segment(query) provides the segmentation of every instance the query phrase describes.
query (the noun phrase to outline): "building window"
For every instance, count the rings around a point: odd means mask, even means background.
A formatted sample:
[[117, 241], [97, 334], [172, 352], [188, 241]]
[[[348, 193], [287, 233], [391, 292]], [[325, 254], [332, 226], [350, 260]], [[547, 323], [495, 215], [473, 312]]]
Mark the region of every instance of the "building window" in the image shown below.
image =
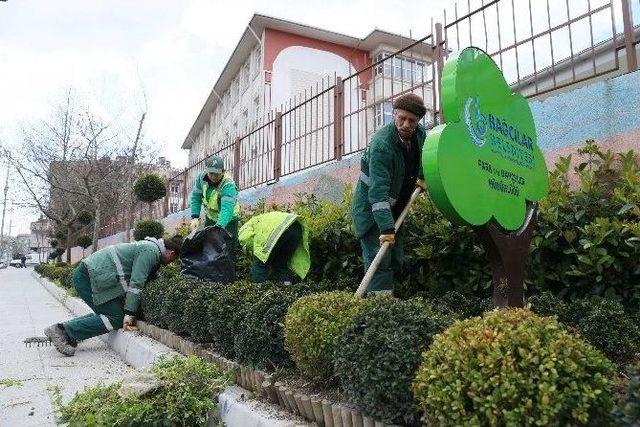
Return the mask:
[[170, 184], [170, 193], [173, 194], [178, 194], [180, 191], [180, 182], [178, 181], [172, 181]]
[[170, 214], [177, 213], [178, 211], [178, 203], [176, 202], [171, 202], [169, 207], [170, 213]]
[[392, 121], [392, 102], [384, 102], [384, 104], [375, 104], [375, 127], [376, 129]]
[[246, 90], [249, 85], [249, 64], [247, 63], [241, 68], [240, 75], [240, 86], [242, 93]]
[[232, 85], [231, 102], [234, 103], [238, 101], [239, 95], [239, 83], [237, 79], [232, 83]]
[[253, 51], [252, 60], [252, 66], [253, 74], [254, 78], [257, 74], [259, 74], [261, 67], [261, 47], [259, 46]]
[[375, 61], [385, 60], [376, 66], [374, 74], [408, 82], [420, 83], [425, 81], [429, 78], [427, 76], [426, 63], [415, 59], [401, 56], [397, 56], [391, 57], [387, 52], [382, 52], [376, 56]]

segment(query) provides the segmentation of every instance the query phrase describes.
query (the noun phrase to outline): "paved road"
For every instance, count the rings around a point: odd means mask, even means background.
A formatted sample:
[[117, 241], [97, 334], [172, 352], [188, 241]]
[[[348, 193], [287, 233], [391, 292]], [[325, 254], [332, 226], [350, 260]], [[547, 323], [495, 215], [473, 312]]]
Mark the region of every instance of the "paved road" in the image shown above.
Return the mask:
[[[78, 391], [89, 385], [100, 383], [108, 383], [125, 375], [129, 368], [116, 354], [110, 351], [98, 337], [79, 344], [75, 357], [66, 357], [58, 353], [52, 346], [26, 348], [21, 341], [27, 336], [43, 336], [43, 329], [50, 324], [71, 318], [71, 314], [40, 285], [31, 275], [32, 268], [20, 269], [9, 267], [0, 271], [0, 426], [29, 426], [56, 425], [52, 412], [50, 386], [62, 386], [64, 402], [68, 400]], [[16, 385], [6, 386], [16, 381], [20, 382]]]

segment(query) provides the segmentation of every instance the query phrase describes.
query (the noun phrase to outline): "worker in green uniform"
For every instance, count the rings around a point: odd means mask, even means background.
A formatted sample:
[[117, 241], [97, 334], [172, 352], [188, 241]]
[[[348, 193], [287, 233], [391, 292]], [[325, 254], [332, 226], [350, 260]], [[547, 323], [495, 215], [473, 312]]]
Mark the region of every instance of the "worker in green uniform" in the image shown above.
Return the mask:
[[236, 201], [238, 193], [235, 182], [225, 172], [223, 158], [215, 155], [208, 158], [205, 162], [205, 170], [196, 176], [191, 196], [191, 225], [195, 230], [200, 224], [200, 216], [201, 208], [204, 204], [205, 216], [205, 226], [211, 226], [216, 225], [224, 229], [229, 233], [226, 242], [230, 258], [235, 262], [235, 253], [238, 242], [238, 224], [239, 206]]
[[251, 280], [255, 282], [273, 281], [288, 284], [292, 283], [295, 274], [301, 279], [305, 278], [310, 268], [310, 259], [307, 227], [302, 219], [297, 214], [275, 211], [253, 216], [248, 222], [241, 227], [239, 237], [241, 244], [252, 253]]
[[67, 356], [73, 356], [78, 342], [97, 336], [122, 327], [126, 330], [134, 325], [140, 302], [140, 294], [147, 280], [154, 275], [161, 265], [166, 265], [174, 261], [179, 256], [182, 243], [182, 237], [174, 237], [166, 240], [148, 237], [143, 240], [131, 243], [121, 243], [104, 248], [92, 254], [80, 262], [73, 273], [73, 283], [78, 294], [94, 312], [65, 322], [51, 325], [43, 331], [58, 351]]
[[400, 275], [404, 256], [403, 252], [404, 226], [396, 232], [394, 223], [408, 202], [416, 186], [425, 189], [421, 160], [422, 147], [426, 136], [426, 129], [418, 122], [425, 116], [426, 108], [422, 99], [412, 92], [398, 97], [393, 102], [393, 120], [375, 132], [361, 159], [359, 179], [357, 183], [351, 209], [354, 230], [362, 246], [364, 268], [366, 272], [382, 244], [387, 241], [392, 245], [391, 250], [387, 252], [368, 286], [368, 292], [389, 292], [393, 291], [394, 275]]

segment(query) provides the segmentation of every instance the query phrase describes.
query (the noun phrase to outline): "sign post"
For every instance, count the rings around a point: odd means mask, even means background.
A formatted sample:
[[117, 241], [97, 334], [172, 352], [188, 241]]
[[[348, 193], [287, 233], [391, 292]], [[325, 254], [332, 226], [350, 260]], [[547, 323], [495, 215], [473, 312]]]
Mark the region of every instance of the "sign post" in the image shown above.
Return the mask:
[[548, 193], [548, 173], [542, 153], [538, 147], [535, 125], [527, 100], [518, 93], [512, 93], [503, 75], [491, 57], [478, 48], [470, 47], [452, 56], [444, 67], [441, 80], [442, 107], [444, 123], [431, 130], [427, 136], [422, 155], [423, 167], [430, 194], [434, 202], [447, 218], [456, 223], [470, 225], [479, 236], [488, 254], [493, 268], [494, 302], [499, 307], [523, 305], [524, 292], [523, 287], [525, 264], [535, 220], [536, 203]]

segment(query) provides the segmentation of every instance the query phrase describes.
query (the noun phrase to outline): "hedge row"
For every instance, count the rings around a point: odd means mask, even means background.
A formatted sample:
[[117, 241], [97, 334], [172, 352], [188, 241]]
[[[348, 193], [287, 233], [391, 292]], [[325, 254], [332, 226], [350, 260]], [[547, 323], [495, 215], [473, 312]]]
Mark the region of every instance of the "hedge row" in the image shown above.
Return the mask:
[[55, 283], [73, 293], [75, 292], [72, 277], [75, 266], [70, 266], [65, 263], [60, 263], [52, 264], [42, 263], [34, 266], [34, 270], [39, 274], [50, 279]]
[[[612, 393], [615, 369], [603, 354], [551, 317], [541, 318], [526, 310], [490, 311], [482, 317], [465, 318], [470, 313], [482, 312], [487, 302], [477, 298], [474, 304], [460, 304], [465, 295], [453, 292], [441, 300], [418, 298], [402, 300], [391, 297], [355, 298], [351, 291], [314, 292], [327, 283], [286, 286], [239, 281], [224, 285], [203, 281], [188, 281], [168, 269], [144, 288], [142, 296], [143, 310], [148, 321], [202, 343], [210, 343], [219, 352], [242, 363], [270, 370], [295, 367], [299, 374], [321, 387], [339, 386], [347, 398], [369, 414], [388, 423], [416, 424], [422, 415], [426, 424], [447, 424], [443, 420], [458, 414], [455, 424], [528, 424], [556, 419], [575, 424], [600, 421], [608, 416], [613, 404]], [[472, 418], [480, 413], [489, 414], [488, 408], [498, 408], [496, 418]], [[597, 304], [590, 310], [583, 310], [586, 319], [604, 309]], [[446, 376], [436, 375], [443, 363], [449, 367]], [[557, 298], [547, 305], [572, 306]], [[538, 297], [531, 302], [534, 311], [541, 307]], [[594, 344], [600, 348], [603, 340], [595, 339]], [[434, 340], [446, 340], [435, 348]], [[504, 400], [494, 397], [505, 393]], [[550, 393], [534, 393], [544, 389]], [[527, 396], [523, 400], [512, 396]]]

